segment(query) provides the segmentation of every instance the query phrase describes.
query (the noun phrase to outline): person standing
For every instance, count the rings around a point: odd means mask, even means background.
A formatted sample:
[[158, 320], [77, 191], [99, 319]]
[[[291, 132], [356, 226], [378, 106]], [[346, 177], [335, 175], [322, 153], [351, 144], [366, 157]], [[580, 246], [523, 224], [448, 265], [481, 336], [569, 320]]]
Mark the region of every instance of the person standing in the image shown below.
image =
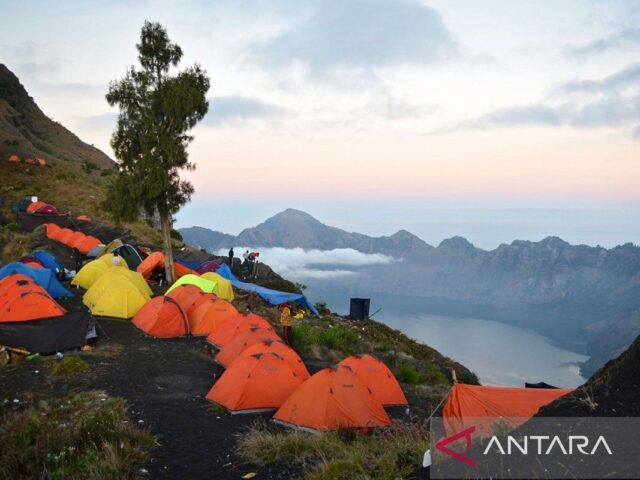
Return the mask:
[[229, 266], [232, 271], [233, 268], [233, 264], [234, 252], [233, 247], [229, 250], [228, 254], [229, 260]]
[[246, 265], [248, 261], [249, 257], [249, 250], [247, 250], [243, 253], [242, 258], [243, 256], [243, 265]]
[[283, 331], [283, 338], [286, 344], [290, 347], [292, 347], [291, 331], [292, 323], [291, 312], [287, 304], [283, 303], [280, 307], [281, 307], [280, 323], [282, 327]]

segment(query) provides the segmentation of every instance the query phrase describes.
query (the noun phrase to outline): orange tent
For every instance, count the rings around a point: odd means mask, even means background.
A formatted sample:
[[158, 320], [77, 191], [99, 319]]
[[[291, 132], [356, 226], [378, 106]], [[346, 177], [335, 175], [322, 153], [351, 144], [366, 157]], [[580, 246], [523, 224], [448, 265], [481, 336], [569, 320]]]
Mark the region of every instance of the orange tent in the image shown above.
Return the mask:
[[3, 278], [0, 282], [0, 306], [10, 298], [18, 295], [24, 291], [41, 289], [46, 294], [46, 290], [42, 289], [33, 279], [23, 274], [14, 274]]
[[507, 423], [514, 428], [525, 422], [531, 417], [543, 406], [572, 391], [571, 389], [540, 389], [468, 385], [456, 383], [451, 390], [443, 409], [444, 426], [448, 435], [452, 435], [474, 424], [480, 435], [491, 436], [495, 423]]
[[45, 159], [38, 157], [40, 158], [36, 158], [36, 162], [41, 166], [45, 166], [47, 163]]
[[286, 399], [303, 383], [304, 379], [299, 377], [282, 357], [274, 353], [247, 355], [232, 364], [216, 382], [205, 398], [226, 407], [232, 414], [239, 413], [250, 413], [279, 408]]
[[407, 400], [396, 378], [386, 365], [382, 362], [369, 355], [352, 356], [348, 357], [340, 362], [339, 365], [348, 366], [373, 393], [383, 405], [408, 405]]
[[228, 320], [237, 316], [238, 312], [232, 304], [222, 299], [215, 298], [207, 301], [200, 301], [198, 307], [193, 307], [188, 317], [191, 333], [194, 335], [209, 335]]
[[256, 315], [251, 313], [247, 315], [240, 314], [226, 322], [208, 336], [207, 341], [217, 348], [222, 348], [239, 333], [254, 328], [272, 329], [271, 324], [258, 315]]
[[89, 216], [84, 214], [77, 217], [77, 220], [85, 221], [89, 221], [93, 220]]
[[201, 297], [202, 292], [199, 287], [192, 285], [180, 285], [164, 296], [170, 297], [177, 301], [188, 316], [194, 303]]
[[240, 332], [221, 349], [215, 357], [215, 361], [226, 368], [247, 348], [253, 345], [266, 340], [279, 340], [279, 338], [271, 326], [267, 329], [261, 328], [253, 328]]
[[25, 321], [64, 315], [67, 312], [59, 305], [41, 288], [26, 289], [20, 292], [17, 296], [13, 296], [7, 299], [0, 307], [0, 319], [5, 322]]
[[101, 244], [101, 242], [98, 238], [91, 236], [85, 236], [85, 237], [74, 242], [71, 246], [73, 248], [77, 248], [81, 253], [85, 254], [91, 251], [92, 249]]
[[61, 227], [56, 224], [52, 223], [47, 223], [46, 225], [45, 223], [46, 234], [47, 238], [54, 239], [55, 241], [55, 235], [60, 233]]
[[[147, 280], [151, 275], [156, 268], [160, 269], [164, 269], [164, 260], [165, 262], [164, 253], [157, 251], [149, 254], [137, 267], [137, 271], [143, 275]], [[188, 268], [175, 261], [174, 264], [174, 269], [177, 279], [187, 274], [194, 273]]]
[[61, 228], [57, 235], [56, 236], [55, 240], [66, 245], [71, 237], [75, 233], [73, 230], [66, 228]]
[[264, 340], [258, 342], [253, 345], [248, 347], [238, 355], [236, 361], [242, 357], [259, 353], [266, 354], [271, 353], [275, 353], [283, 357], [292, 368], [297, 375], [305, 380], [310, 376], [308, 371], [302, 360], [296, 352], [285, 344], [282, 340]]
[[218, 298], [215, 294], [211, 293], [204, 292], [200, 290], [189, 297], [187, 304], [183, 307], [188, 318], [191, 318], [192, 313], [197, 309], [200, 305], [209, 301], [217, 300]]
[[25, 163], [30, 164], [34, 164], [37, 162], [32, 158], [26, 158], [24, 161]]
[[347, 366], [337, 366], [323, 369], [304, 382], [283, 404], [273, 417], [276, 422], [312, 431], [328, 431], [343, 428], [363, 428], [388, 426], [391, 422], [382, 405], [373, 394]]
[[74, 245], [78, 242], [84, 239], [86, 236], [85, 234], [79, 231], [74, 231], [70, 236], [66, 237], [62, 243], [71, 248], [75, 248]]
[[172, 338], [182, 336], [188, 334], [188, 324], [186, 316], [178, 303], [173, 298], [162, 296], [158, 296], [146, 303], [136, 314], [132, 320], [133, 324], [141, 330], [149, 335], [160, 338]]
[[10, 162], [21, 162], [21, 160], [17, 155], [13, 154], [6, 159]]
[[46, 202], [40, 201], [36, 201], [38, 202], [33, 202], [27, 206], [26, 211], [26, 212], [30, 213], [34, 213], [39, 209], [48, 205]]

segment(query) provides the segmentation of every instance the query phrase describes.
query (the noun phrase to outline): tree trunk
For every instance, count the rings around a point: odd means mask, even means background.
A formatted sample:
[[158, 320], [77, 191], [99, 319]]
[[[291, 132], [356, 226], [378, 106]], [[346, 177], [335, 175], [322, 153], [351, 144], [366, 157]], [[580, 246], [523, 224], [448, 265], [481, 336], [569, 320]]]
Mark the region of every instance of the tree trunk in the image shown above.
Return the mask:
[[160, 214], [161, 231], [163, 243], [163, 249], [165, 261], [165, 269], [166, 279], [169, 285], [172, 285], [176, 280], [175, 276], [173, 254], [170, 232], [171, 228], [171, 223], [169, 215], [161, 213]]

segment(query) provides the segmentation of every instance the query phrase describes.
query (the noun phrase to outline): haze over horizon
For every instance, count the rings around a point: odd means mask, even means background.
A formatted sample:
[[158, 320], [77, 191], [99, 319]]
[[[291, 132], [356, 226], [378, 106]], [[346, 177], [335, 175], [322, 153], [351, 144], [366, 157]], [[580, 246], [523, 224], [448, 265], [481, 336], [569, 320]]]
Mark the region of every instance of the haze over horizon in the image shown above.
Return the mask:
[[433, 244], [457, 234], [486, 249], [517, 239], [537, 240], [553, 234], [573, 243], [610, 246], [640, 239], [640, 231], [633, 219], [640, 217], [640, 27], [640, 2], [578, 0], [513, 2], [445, 0], [262, 1], [119, 1], [97, 6], [79, 2], [2, 2], [0, 57], [19, 78], [45, 112], [112, 156], [108, 141], [118, 113], [108, 107], [104, 97], [110, 81], [120, 78], [136, 59], [135, 45], [144, 19], [161, 22], [185, 53], [185, 65], [198, 61], [211, 75], [210, 113], [193, 132], [196, 138], [189, 151], [199, 170], [188, 175], [197, 190], [192, 202], [179, 213], [177, 227], [200, 225], [234, 234], [290, 206], [306, 210], [327, 224], [372, 235], [388, 235], [403, 227]]

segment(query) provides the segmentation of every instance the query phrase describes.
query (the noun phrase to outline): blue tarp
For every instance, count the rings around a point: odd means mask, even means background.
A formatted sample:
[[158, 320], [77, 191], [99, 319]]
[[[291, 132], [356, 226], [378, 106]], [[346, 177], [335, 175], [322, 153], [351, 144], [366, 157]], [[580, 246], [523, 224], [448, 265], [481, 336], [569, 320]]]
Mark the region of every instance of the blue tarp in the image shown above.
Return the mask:
[[201, 264], [202, 262], [195, 260], [194, 260], [175, 259], [175, 261], [188, 268], [192, 270], [196, 270]]
[[32, 256], [39, 260], [42, 265], [46, 268], [52, 271], [57, 274], [63, 271], [62, 265], [56, 260], [54, 256], [45, 251], [39, 250], [31, 253]]
[[42, 287], [54, 298], [69, 298], [73, 296], [57, 279], [52, 271], [46, 268], [37, 268], [31, 267], [19, 262], [13, 262], [6, 265], [0, 269], [0, 280], [10, 275], [17, 274], [22, 274], [31, 278]]
[[223, 264], [217, 269], [217, 273], [231, 282], [234, 287], [242, 290], [254, 292], [268, 302], [274, 305], [291, 302], [308, 309], [315, 314], [319, 314], [314, 305], [310, 303], [304, 295], [300, 294], [284, 292], [266, 288], [255, 284], [240, 281], [231, 271], [228, 265]]

